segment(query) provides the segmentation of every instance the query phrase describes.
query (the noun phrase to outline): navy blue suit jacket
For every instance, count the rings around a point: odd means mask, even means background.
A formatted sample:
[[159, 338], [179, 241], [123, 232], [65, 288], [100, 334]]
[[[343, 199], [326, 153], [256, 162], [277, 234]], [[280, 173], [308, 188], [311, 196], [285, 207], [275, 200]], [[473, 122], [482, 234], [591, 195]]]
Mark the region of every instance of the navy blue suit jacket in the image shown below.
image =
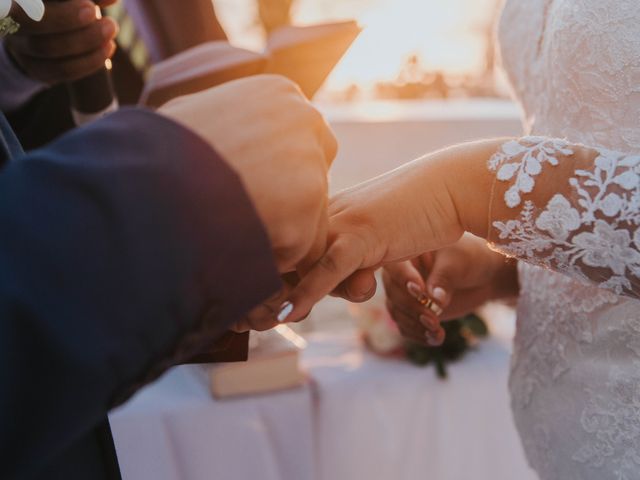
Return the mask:
[[202, 139], [169, 120], [145, 110], [131, 108], [72, 132], [44, 148], [24, 155], [0, 113], [0, 162], [6, 161], [0, 171], [0, 478], [94, 479], [117, 478], [112, 449], [104, 422], [108, 411], [172, 365], [189, 357], [220, 336], [230, 325], [280, 287], [268, 239], [239, 178]]

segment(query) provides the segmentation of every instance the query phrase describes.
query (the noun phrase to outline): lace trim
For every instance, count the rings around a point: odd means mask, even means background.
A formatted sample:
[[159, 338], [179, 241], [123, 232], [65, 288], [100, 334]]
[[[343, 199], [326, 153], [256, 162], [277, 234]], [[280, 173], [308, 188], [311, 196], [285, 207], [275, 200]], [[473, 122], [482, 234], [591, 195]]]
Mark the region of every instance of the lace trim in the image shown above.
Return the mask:
[[505, 143], [489, 162], [489, 169], [496, 172], [497, 181], [511, 183], [504, 196], [505, 204], [511, 209], [523, 205], [517, 217], [493, 222], [492, 227], [498, 232], [498, 241], [492, 244], [493, 248], [506, 254], [565, 273], [583, 281], [591, 281], [618, 294], [633, 293], [638, 287], [640, 275], [640, 207], [640, 156], [630, 156], [604, 149], [593, 150], [597, 153], [592, 170], [576, 170], [565, 191], [559, 190], [542, 210], [532, 200], [522, 201], [523, 194], [532, 194], [538, 177], [546, 165], [557, 166], [564, 159], [573, 156], [576, 148], [563, 140], [540, 137], [526, 137], [519, 140]]
[[605, 466], [620, 480], [630, 480], [638, 478], [640, 467], [640, 405], [640, 383], [630, 370], [640, 371], [640, 362], [636, 361], [628, 371], [615, 366], [611, 371], [607, 385], [597, 391], [587, 390], [588, 400], [587, 405], [581, 416], [582, 427], [590, 436], [590, 440], [573, 455], [572, 459], [587, 466], [600, 469]]

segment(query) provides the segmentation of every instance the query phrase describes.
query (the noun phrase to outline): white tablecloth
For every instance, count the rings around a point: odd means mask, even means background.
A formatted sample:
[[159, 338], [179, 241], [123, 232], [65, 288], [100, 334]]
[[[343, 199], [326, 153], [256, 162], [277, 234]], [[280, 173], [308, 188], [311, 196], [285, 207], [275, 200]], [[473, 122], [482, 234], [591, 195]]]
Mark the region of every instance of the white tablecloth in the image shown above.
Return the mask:
[[404, 361], [378, 358], [360, 350], [354, 338], [316, 337], [307, 362], [316, 380], [317, 390], [316, 414], [319, 478], [323, 480], [410, 480], [423, 479], [446, 480], [518, 480], [535, 478], [525, 463], [519, 440], [512, 422], [507, 391], [508, 349], [497, 339], [488, 340], [461, 362], [449, 368], [449, 379], [443, 382], [436, 377], [433, 368], [425, 369], [408, 365]]
[[205, 377], [199, 366], [181, 366], [173, 369], [159, 381], [143, 390], [127, 404], [110, 415], [110, 419], [119, 460], [124, 480], [226, 480], [237, 479], [284, 480], [313, 480], [314, 451], [312, 402], [311, 389], [305, 388], [264, 396], [228, 401], [214, 401], [209, 393]]
[[197, 366], [176, 367], [157, 383], [145, 389], [126, 405], [110, 416], [124, 480], [263, 480], [413, 480], [417, 479], [454, 480], [526, 480], [535, 478], [526, 465], [510, 414], [507, 389], [508, 347], [499, 339], [490, 339], [450, 369], [450, 379], [444, 382], [437, 379], [432, 368], [423, 369], [399, 360], [381, 359], [365, 351], [353, 333], [312, 334], [303, 360], [313, 380], [310, 384], [297, 390], [236, 400], [216, 401], [209, 396], [205, 378]]

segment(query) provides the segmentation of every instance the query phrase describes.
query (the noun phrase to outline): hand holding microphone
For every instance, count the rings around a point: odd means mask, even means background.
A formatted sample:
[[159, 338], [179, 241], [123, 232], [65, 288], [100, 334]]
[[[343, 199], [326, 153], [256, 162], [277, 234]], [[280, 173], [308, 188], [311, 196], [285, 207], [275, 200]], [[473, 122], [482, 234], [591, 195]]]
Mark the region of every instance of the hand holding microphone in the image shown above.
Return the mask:
[[50, 85], [61, 83], [68, 83], [76, 121], [85, 119], [82, 115], [78, 117], [77, 113], [85, 114], [89, 117], [113, 107], [114, 97], [108, 72], [105, 67], [105, 61], [114, 55], [116, 46], [114, 41], [118, 30], [116, 22], [109, 18], [100, 18], [97, 7], [103, 7], [113, 4], [117, 0], [96, 0], [95, 3], [89, 0], [65, 0], [61, 1], [47, 1], [43, 19], [39, 22], [32, 21], [19, 7], [12, 11], [12, 17], [21, 25], [19, 31], [4, 40], [5, 48], [20, 69], [29, 77]]

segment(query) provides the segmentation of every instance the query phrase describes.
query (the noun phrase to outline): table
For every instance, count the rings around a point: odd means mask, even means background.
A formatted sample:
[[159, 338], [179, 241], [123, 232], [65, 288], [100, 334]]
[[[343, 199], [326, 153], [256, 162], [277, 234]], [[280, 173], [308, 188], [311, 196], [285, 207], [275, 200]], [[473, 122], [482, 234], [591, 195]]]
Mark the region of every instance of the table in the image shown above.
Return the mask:
[[507, 390], [509, 344], [498, 336], [483, 342], [478, 349], [450, 368], [450, 379], [445, 382], [438, 380], [433, 370], [412, 366], [401, 360], [380, 358], [364, 350], [353, 330], [311, 334], [302, 361], [313, 379], [305, 388], [236, 400], [215, 401], [209, 396], [205, 376], [198, 366], [177, 367], [110, 416], [124, 480], [209, 480], [213, 479], [320, 480], [413, 480], [417, 479], [462, 480], [536, 479], [525, 463], [518, 438], [512, 423]]
[[350, 479], [393, 480], [435, 479], [440, 480], [466, 480], [535, 479], [524, 460], [520, 444], [512, 422], [507, 391], [508, 349], [497, 339], [488, 340], [461, 362], [450, 367], [450, 378], [444, 382], [437, 378], [433, 369], [424, 369], [408, 365], [400, 360], [380, 359], [357, 348], [355, 338], [315, 337], [307, 362], [316, 381], [317, 466], [320, 480]]
[[[201, 371], [191, 366], [175, 368], [110, 416], [124, 480], [419, 480], [535, 480], [535, 476], [528, 470], [511, 417], [507, 384], [511, 332], [495, 335], [450, 370], [450, 381], [440, 383], [431, 369], [421, 369], [400, 361], [380, 359], [364, 351], [352, 330], [344, 329], [346, 314], [344, 304], [328, 300], [300, 327], [311, 332], [303, 361], [314, 381], [298, 390], [231, 401], [212, 401]], [[478, 138], [520, 134], [517, 106], [506, 102], [472, 101], [398, 102], [324, 109], [339, 140], [340, 151], [332, 170], [332, 193], [388, 170], [442, 146]], [[502, 311], [492, 317], [502, 325], [513, 326], [513, 313]]]
[[215, 401], [210, 396], [205, 376], [200, 366], [175, 367], [159, 381], [140, 392], [127, 404], [111, 414], [110, 419], [119, 460], [124, 480], [224, 480], [228, 479], [293, 480], [313, 480], [314, 451], [312, 401], [311, 389], [305, 388], [246, 399]]

